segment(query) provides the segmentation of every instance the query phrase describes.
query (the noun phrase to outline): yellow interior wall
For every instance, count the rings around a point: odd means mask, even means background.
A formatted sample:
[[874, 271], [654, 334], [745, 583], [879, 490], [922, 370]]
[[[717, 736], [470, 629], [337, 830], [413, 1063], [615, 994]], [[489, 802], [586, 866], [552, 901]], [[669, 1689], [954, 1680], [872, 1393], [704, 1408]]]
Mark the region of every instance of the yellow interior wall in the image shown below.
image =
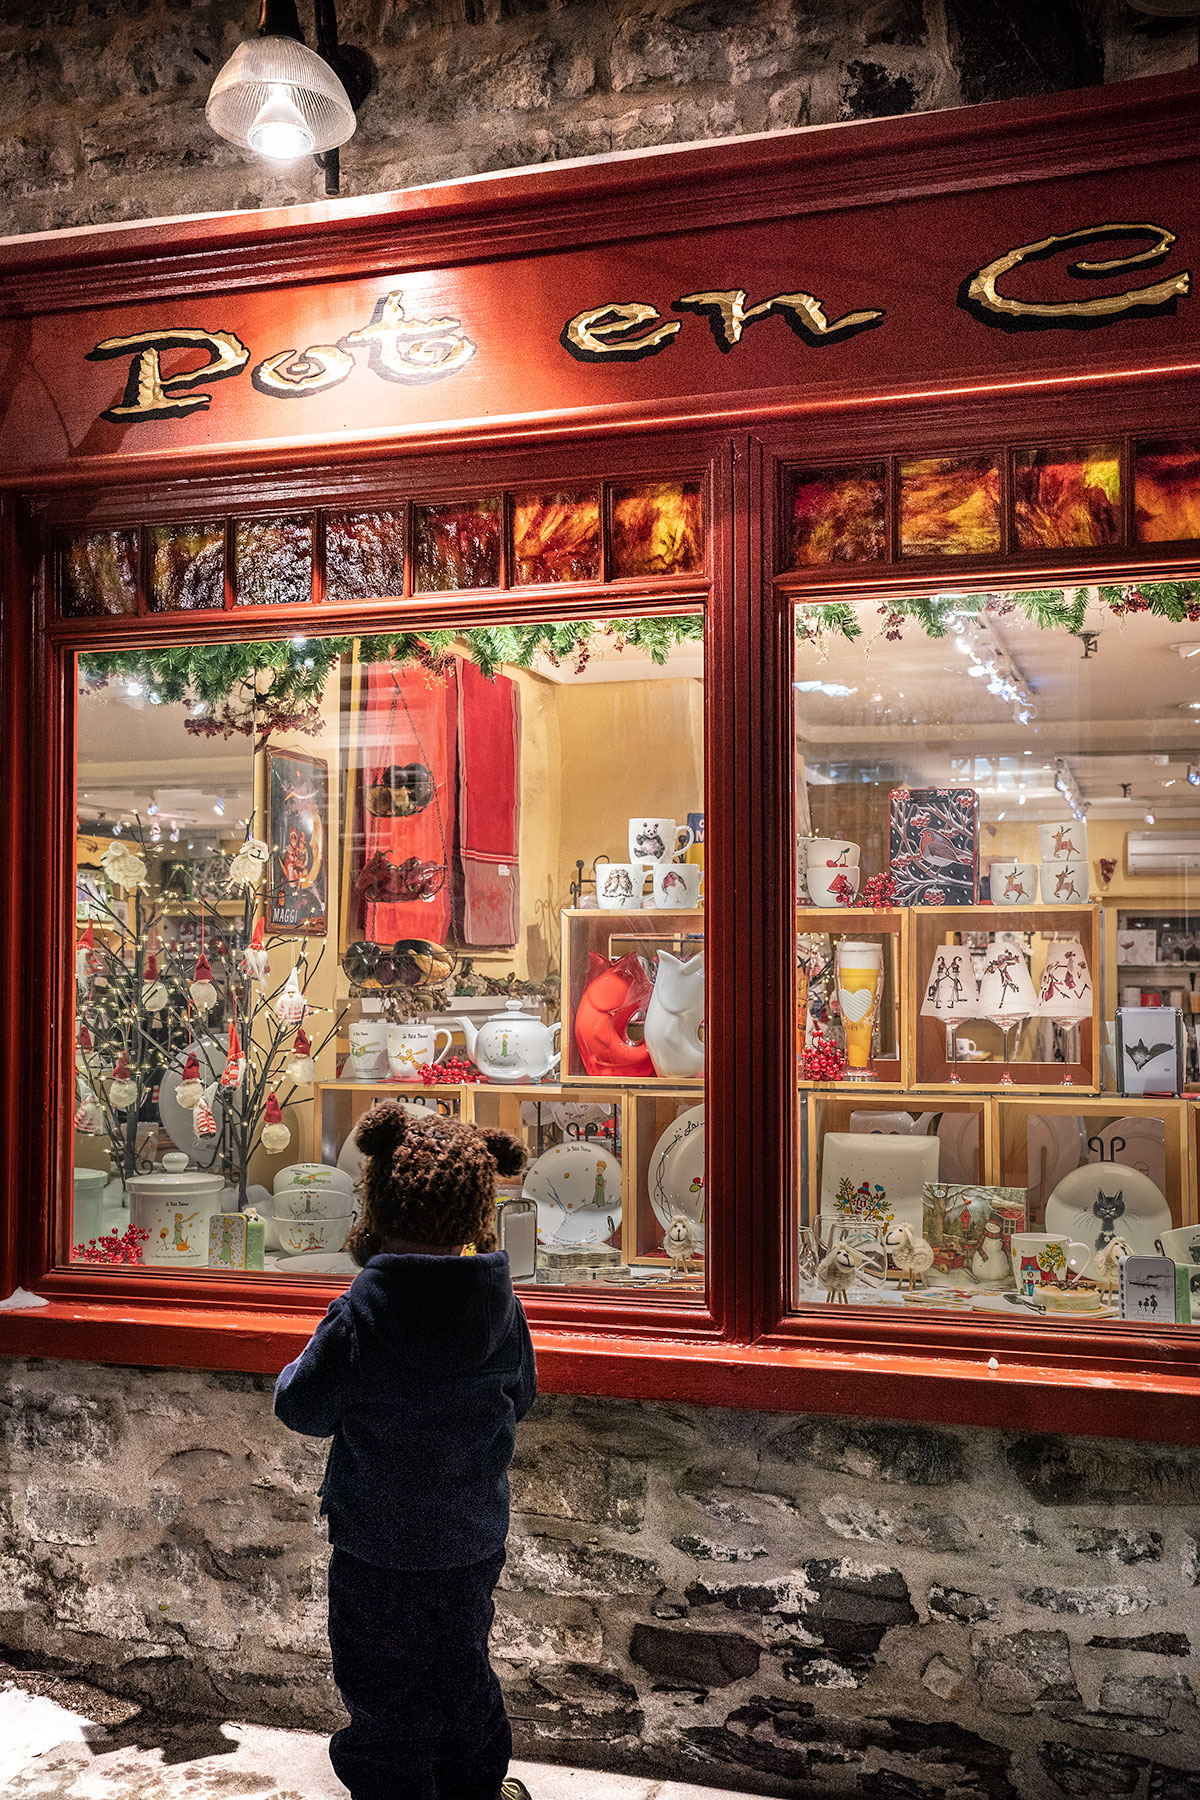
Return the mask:
[[[1087, 819], [1092, 896], [1106, 903], [1119, 902], [1123, 910], [1145, 905], [1165, 906], [1170, 903], [1197, 905], [1200, 901], [1200, 876], [1129, 875], [1126, 868], [1126, 838], [1129, 831], [1148, 830], [1143, 821]], [[1036, 821], [1008, 820], [982, 827], [980, 857], [982, 874], [992, 859], [1009, 856], [1035, 864], [1040, 860]], [[1170, 831], [1188, 832], [1200, 830], [1200, 810], [1194, 816], [1169, 818]], [[1108, 888], [1102, 888], [1099, 875], [1100, 859], [1113, 859], [1117, 865]]]

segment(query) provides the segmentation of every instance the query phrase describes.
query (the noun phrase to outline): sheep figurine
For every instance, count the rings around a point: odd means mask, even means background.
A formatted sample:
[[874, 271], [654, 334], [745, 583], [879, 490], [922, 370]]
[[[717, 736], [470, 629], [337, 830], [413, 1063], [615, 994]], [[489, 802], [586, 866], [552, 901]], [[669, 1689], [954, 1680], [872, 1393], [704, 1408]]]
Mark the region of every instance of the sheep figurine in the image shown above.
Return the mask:
[[1121, 1263], [1131, 1253], [1128, 1241], [1118, 1235], [1113, 1237], [1094, 1254], [1092, 1264], [1093, 1274], [1103, 1300], [1110, 1305], [1119, 1289]]
[[900, 1291], [904, 1291], [906, 1279], [910, 1293], [914, 1292], [918, 1283], [924, 1288], [924, 1274], [933, 1266], [934, 1254], [932, 1246], [922, 1237], [918, 1236], [909, 1223], [892, 1224], [882, 1240], [891, 1264], [900, 1272]]
[[852, 1286], [864, 1260], [862, 1253], [844, 1242], [837, 1242], [826, 1254], [818, 1265], [817, 1274], [818, 1283], [826, 1289], [826, 1302], [849, 1304], [847, 1290]]
[[663, 1249], [669, 1260], [669, 1271], [671, 1276], [691, 1274], [697, 1247], [697, 1235], [695, 1222], [686, 1212], [674, 1211], [663, 1238]]

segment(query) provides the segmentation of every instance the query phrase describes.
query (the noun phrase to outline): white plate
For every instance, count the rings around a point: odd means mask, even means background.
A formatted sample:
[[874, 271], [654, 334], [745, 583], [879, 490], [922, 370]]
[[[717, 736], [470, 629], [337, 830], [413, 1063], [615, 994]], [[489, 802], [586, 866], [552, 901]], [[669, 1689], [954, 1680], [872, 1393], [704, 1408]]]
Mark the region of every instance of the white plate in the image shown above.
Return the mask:
[[649, 1196], [656, 1219], [664, 1230], [670, 1225], [672, 1214], [678, 1210], [684, 1212], [697, 1228], [697, 1250], [703, 1251], [706, 1210], [705, 1107], [701, 1104], [686, 1108], [661, 1134], [652, 1151], [647, 1176]]
[[[1126, 1116], [1114, 1120], [1092, 1136], [1100, 1140], [1104, 1147], [1104, 1157], [1099, 1157], [1089, 1141], [1088, 1161], [1113, 1160], [1120, 1166], [1132, 1167], [1149, 1177], [1161, 1191], [1165, 1191], [1165, 1123], [1163, 1119], [1149, 1116]], [[1114, 1140], [1124, 1140], [1123, 1148], [1117, 1149], [1114, 1156]]]
[[522, 1195], [537, 1202], [538, 1240], [541, 1245], [580, 1246], [605, 1242], [619, 1230], [622, 1213], [622, 1167], [611, 1153], [585, 1141], [556, 1145], [535, 1160], [525, 1172]]
[[823, 1138], [820, 1204], [821, 1217], [872, 1221], [884, 1225], [909, 1223], [919, 1237], [923, 1223], [923, 1200], [925, 1183], [939, 1181], [940, 1141], [937, 1136], [906, 1137], [902, 1135], [871, 1136], [842, 1132], [827, 1132]]
[[270, 1259], [275, 1271], [284, 1274], [301, 1273], [305, 1274], [346, 1275], [353, 1277], [359, 1272], [359, 1266], [348, 1253], [339, 1251], [330, 1253], [306, 1253], [295, 1255], [280, 1255]]
[[[171, 1060], [160, 1079], [158, 1106], [160, 1119], [171, 1141], [201, 1168], [211, 1167], [219, 1149], [221, 1134], [203, 1143], [196, 1137], [193, 1111], [180, 1106], [175, 1097], [188, 1055], [194, 1051], [200, 1064], [201, 1078], [207, 1086], [218, 1081], [227, 1061], [228, 1047], [212, 1035], [203, 1035], [178, 1052]], [[220, 1127], [220, 1103], [219, 1094], [211, 1101]]]
[[[1091, 1163], [1077, 1169], [1060, 1181], [1046, 1204], [1046, 1233], [1068, 1237], [1095, 1250], [1103, 1240], [1114, 1234], [1124, 1237], [1135, 1255], [1156, 1256], [1155, 1240], [1172, 1226], [1170, 1208], [1156, 1183], [1136, 1169], [1123, 1164]], [[1095, 1209], [1100, 1194], [1121, 1196], [1121, 1212], [1109, 1225]]]
[[1042, 1323], [1055, 1322], [1068, 1322], [1073, 1323], [1105, 1319], [1117, 1316], [1119, 1308], [1111, 1305], [1103, 1305], [1091, 1311], [1075, 1312], [1067, 1310], [1056, 1311], [1047, 1307], [1044, 1312], [1032, 1306], [1022, 1305], [1005, 1293], [980, 1293], [971, 1303], [971, 1309], [998, 1313], [1013, 1318], [1035, 1319]]
[[[337, 1168], [350, 1175], [353, 1186], [358, 1184], [366, 1159], [356, 1144], [356, 1134], [361, 1119], [356, 1121], [341, 1148], [337, 1161]], [[423, 1119], [432, 1113], [436, 1116], [436, 1106], [423, 1106], [416, 1101], [397, 1099], [396, 1103]]]
[[1028, 1215], [1031, 1229], [1042, 1207], [1059, 1182], [1086, 1160], [1087, 1156], [1083, 1119], [1079, 1114], [1046, 1113], [1030, 1115], [1027, 1124]]

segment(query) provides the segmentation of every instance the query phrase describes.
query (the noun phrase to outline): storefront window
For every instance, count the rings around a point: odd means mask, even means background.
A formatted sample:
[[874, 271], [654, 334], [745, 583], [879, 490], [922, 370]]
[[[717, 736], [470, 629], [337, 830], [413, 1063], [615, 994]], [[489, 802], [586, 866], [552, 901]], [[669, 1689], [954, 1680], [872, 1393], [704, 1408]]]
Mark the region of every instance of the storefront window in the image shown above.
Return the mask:
[[[888, 1305], [942, 1318], [969, 1314], [1088, 1327], [1125, 1320], [1158, 1326], [1200, 1319], [1200, 1231], [1195, 1209], [1200, 1042], [1200, 595], [1176, 584], [1165, 587], [1046, 590], [798, 607], [795, 693], [798, 1151], [793, 1280], [798, 1305]], [[1118, 461], [1101, 447], [1019, 466], [1017, 517], [1066, 543], [1109, 530], [1107, 509], [1119, 504]], [[961, 523], [986, 514], [987, 473], [903, 465], [901, 532], [910, 496], [962, 495]]]
[[[197, 1281], [217, 1271], [349, 1280], [354, 1268], [343, 1247], [357, 1204], [356, 1121], [381, 1096], [505, 1127], [524, 1137], [532, 1159], [524, 1177], [497, 1194], [499, 1229], [518, 1278], [612, 1297], [647, 1288], [698, 1301], [705, 1294], [703, 620], [691, 612], [369, 637], [189, 643], [78, 657], [73, 1192], [61, 1218], [62, 1255], [79, 1267], [140, 1266]], [[416, 584], [453, 585], [495, 573], [497, 507], [417, 509]], [[403, 585], [402, 513], [331, 518], [326, 539], [326, 578], [344, 595], [380, 578]], [[256, 521], [235, 533], [240, 598], [264, 604], [310, 579], [309, 521]], [[200, 526], [154, 535], [153, 591], [164, 606], [204, 605], [221, 568], [218, 532]], [[527, 580], [568, 579], [560, 559], [530, 500], [522, 540]], [[560, 554], [594, 566], [600, 505], [593, 499], [588, 531]]]

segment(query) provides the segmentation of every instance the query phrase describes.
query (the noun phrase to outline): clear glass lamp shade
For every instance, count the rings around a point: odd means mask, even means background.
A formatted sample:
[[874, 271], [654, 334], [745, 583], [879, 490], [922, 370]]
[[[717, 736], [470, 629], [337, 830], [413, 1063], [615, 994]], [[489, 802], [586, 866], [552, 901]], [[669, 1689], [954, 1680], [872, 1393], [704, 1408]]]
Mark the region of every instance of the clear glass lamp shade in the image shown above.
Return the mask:
[[206, 106], [206, 119], [215, 133], [231, 143], [279, 161], [329, 150], [346, 143], [355, 131], [355, 113], [345, 89], [334, 70], [316, 53], [291, 38], [269, 36], [250, 39], [240, 44], [215, 78]]

